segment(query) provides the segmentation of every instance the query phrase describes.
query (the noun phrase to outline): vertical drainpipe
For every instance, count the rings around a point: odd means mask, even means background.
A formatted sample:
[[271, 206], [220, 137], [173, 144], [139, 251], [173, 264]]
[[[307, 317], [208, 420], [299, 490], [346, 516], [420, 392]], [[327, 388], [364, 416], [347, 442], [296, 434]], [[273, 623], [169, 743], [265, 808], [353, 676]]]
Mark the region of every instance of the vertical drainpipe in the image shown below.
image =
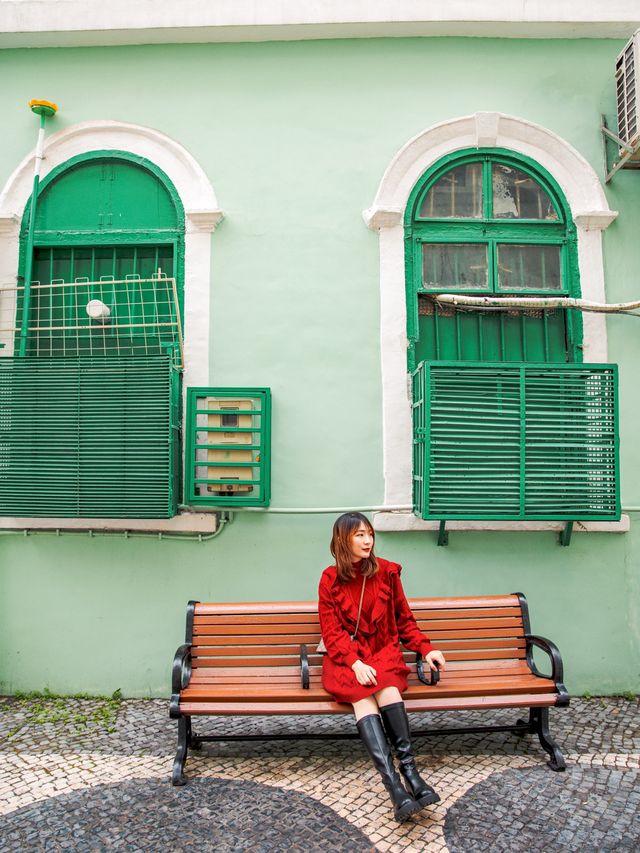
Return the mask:
[[33, 250], [35, 227], [35, 222], [41, 165], [43, 159], [45, 127], [46, 118], [54, 116], [58, 109], [56, 104], [42, 100], [33, 100], [28, 103], [33, 113], [40, 116], [40, 125], [36, 149], [33, 185], [31, 200], [29, 227], [27, 237], [24, 271], [24, 285], [22, 319], [19, 346], [19, 356], [23, 358], [26, 354], [31, 296], [31, 283], [33, 259]]

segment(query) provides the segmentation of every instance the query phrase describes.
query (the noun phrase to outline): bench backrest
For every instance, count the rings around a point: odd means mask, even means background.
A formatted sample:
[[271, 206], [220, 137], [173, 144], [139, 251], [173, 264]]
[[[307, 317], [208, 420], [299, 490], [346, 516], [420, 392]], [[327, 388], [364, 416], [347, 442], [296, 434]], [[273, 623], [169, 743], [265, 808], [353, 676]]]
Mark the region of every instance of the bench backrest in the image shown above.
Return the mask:
[[[254, 667], [279, 668], [299, 667], [300, 644], [306, 644], [312, 666], [319, 666], [321, 658], [315, 651], [320, 638], [320, 632], [316, 602], [251, 602], [247, 603], [190, 603], [187, 620], [187, 642], [192, 642], [192, 664], [194, 669], [250, 666]], [[434, 646], [441, 649], [449, 662], [496, 661], [503, 661], [505, 666], [525, 658], [524, 634], [530, 632], [525, 596], [514, 594], [503, 596], [409, 599], [410, 605], [420, 628], [429, 636]]]

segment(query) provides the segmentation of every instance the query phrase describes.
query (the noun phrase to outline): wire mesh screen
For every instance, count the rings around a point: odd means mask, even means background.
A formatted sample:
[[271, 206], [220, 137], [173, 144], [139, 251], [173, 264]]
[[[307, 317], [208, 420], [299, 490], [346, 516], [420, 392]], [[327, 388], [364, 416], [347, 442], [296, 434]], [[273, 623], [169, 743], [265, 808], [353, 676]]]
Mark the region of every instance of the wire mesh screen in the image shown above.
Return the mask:
[[[159, 272], [146, 278], [131, 274], [119, 280], [106, 275], [98, 280], [78, 279], [71, 282], [55, 279], [47, 283], [36, 281], [31, 283], [29, 313], [26, 334], [27, 344], [26, 355], [38, 357], [115, 355], [120, 356], [142, 356], [172, 353], [178, 367], [183, 365], [182, 333], [176, 280]], [[3, 355], [10, 355], [16, 350], [22, 327], [24, 308], [24, 286], [0, 290], [0, 344], [4, 344]]]

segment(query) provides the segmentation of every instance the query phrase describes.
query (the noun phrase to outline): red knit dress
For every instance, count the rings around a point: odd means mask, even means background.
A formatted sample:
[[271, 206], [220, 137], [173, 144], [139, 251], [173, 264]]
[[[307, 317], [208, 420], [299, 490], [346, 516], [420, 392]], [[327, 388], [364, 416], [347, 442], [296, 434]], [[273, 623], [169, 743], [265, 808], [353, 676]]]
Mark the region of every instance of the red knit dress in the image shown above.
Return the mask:
[[[385, 687], [394, 686], [402, 693], [406, 689], [409, 670], [404, 663], [400, 647], [400, 641], [409, 649], [427, 655], [433, 648], [427, 636], [419, 630], [405, 597], [400, 579], [401, 565], [378, 558], [379, 572], [372, 578], [367, 579], [359, 628], [355, 640], [349, 639], [355, 628], [362, 585], [362, 576], [356, 563], [356, 577], [347, 583], [338, 580], [336, 566], [329, 566], [322, 574], [319, 589], [319, 613], [322, 636], [328, 651], [323, 658], [322, 682], [324, 687], [338, 702], [353, 703], [373, 694]], [[359, 685], [351, 666], [358, 658], [376, 669], [376, 685]]]

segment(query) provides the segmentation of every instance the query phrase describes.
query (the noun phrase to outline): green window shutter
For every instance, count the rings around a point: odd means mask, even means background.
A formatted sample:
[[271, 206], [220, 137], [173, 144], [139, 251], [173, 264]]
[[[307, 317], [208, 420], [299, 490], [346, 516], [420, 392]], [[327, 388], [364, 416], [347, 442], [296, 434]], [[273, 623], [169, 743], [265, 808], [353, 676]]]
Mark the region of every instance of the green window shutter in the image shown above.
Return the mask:
[[452, 362], [424, 362], [414, 374], [414, 511], [428, 519], [615, 520], [620, 518], [617, 395], [617, 367], [613, 365], [511, 365]]
[[0, 514], [14, 516], [106, 517], [171, 517], [177, 510], [179, 378], [169, 356], [114, 358], [0, 358]]
[[246, 506], [268, 506], [270, 498], [270, 469], [271, 397], [269, 388], [187, 388], [187, 429], [185, 455], [186, 465], [186, 502], [191, 505]]

